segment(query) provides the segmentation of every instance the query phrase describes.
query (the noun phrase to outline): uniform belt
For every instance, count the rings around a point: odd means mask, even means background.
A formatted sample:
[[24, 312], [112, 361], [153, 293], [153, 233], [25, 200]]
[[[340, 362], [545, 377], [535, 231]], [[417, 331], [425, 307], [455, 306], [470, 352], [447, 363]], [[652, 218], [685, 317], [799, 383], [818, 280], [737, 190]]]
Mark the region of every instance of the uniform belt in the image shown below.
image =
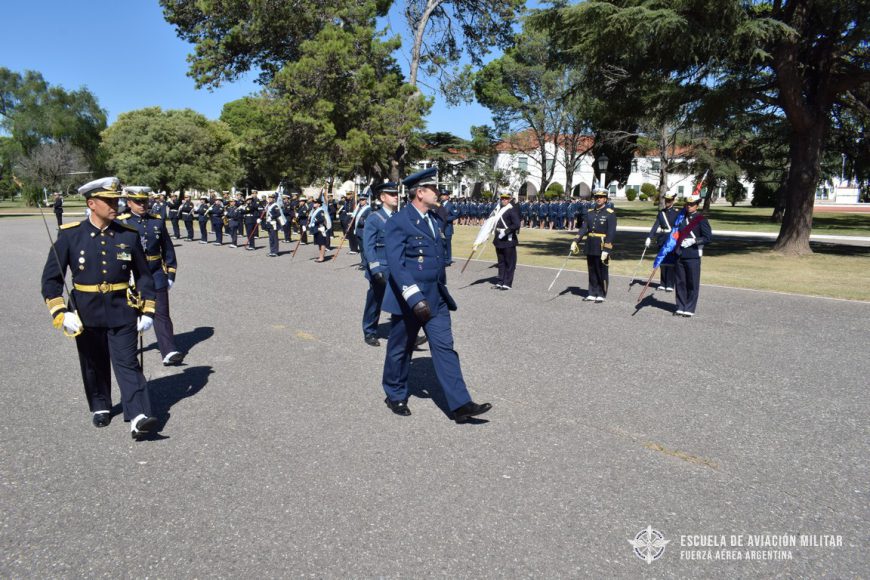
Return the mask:
[[146, 255], [146, 259], [148, 262], [157, 261], [162, 259], [162, 256], [160, 255], [150, 256], [151, 255]]
[[102, 284], [89, 285], [74, 283], [74, 289], [81, 292], [94, 293], [105, 293], [125, 290], [129, 287], [129, 283], [117, 283], [111, 284], [106, 282], [100, 283]]
[[605, 238], [606, 236], [606, 234], [602, 233], [589, 233], [588, 235], [592, 237]]

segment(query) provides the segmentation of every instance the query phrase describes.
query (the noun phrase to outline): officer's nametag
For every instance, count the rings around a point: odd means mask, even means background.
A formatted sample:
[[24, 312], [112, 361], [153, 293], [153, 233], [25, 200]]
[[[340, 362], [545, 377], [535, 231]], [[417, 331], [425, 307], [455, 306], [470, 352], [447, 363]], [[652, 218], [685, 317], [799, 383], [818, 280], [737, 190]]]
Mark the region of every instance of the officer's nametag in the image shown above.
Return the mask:
[[125, 261], [131, 261], [131, 255], [130, 253], [122, 252], [118, 252], [117, 257], [118, 260]]

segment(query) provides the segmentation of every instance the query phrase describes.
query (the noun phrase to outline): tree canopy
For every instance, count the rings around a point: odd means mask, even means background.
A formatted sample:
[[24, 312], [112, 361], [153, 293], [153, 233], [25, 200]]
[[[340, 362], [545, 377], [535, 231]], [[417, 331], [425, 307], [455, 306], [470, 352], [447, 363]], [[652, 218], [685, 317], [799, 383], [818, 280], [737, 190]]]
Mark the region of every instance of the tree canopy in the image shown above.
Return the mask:
[[239, 179], [241, 171], [237, 156], [236, 142], [230, 128], [223, 122], [209, 120], [204, 116], [189, 109], [164, 111], [159, 107], [149, 107], [122, 114], [102, 135], [108, 167], [125, 183], [147, 185], [162, 190], [181, 190], [193, 187], [201, 188], [228, 189]]

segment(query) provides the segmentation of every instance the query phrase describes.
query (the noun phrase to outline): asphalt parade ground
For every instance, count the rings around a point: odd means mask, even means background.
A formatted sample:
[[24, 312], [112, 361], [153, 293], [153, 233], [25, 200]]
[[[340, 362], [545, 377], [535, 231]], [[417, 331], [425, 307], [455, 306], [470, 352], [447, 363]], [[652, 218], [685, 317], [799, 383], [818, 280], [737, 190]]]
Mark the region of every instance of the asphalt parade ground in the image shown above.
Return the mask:
[[[410, 417], [395, 416], [386, 408], [380, 381], [385, 348], [363, 343], [361, 316], [367, 283], [346, 248], [335, 263], [314, 264], [315, 246], [302, 246], [294, 260], [286, 243], [279, 258], [267, 258], [263, 238], [256, 252], [177, 241], [178, 280], [170, 295], [177, 340], [187, 357], [182, 367], [162, 367], [153, 332], [146, 333], [145, 372], [162, 425], [160, 438], [135, 443], [120, 415], [104, 430], [90, 425], [74, 342], [53, 329], [38, 285], [49, 247], [42, 220], [27, 218], [0, 222], [0, 320], [2, 400], [0, 407], [0, 577], [99, 577], [162, 578], [316, 577], [605, 578], [865, 577], [870, 566], [866, 542], [870, 519], [868, 303], [703, 286], [696, 318], [673, 317], [673, 295], [657, 292], [636, 309], [639, 286], [614, 276], [606, 303], [583, 303], [586, 275], [565, 271], [548, 294], [555, 270], [520, 266], [512, 292], [492, 290], [490, 262], [472, 262], [461, 277], [458, 263], [448, 270], [448, 283], [460, 309], [452, 315], [455, 343], [474, 400], [494, 404], [475, 424], [457, 425], [447, 418], [426, 346], [412, 358]], [[388, 317], [381, 317], [381, 335], [386, 337]]]

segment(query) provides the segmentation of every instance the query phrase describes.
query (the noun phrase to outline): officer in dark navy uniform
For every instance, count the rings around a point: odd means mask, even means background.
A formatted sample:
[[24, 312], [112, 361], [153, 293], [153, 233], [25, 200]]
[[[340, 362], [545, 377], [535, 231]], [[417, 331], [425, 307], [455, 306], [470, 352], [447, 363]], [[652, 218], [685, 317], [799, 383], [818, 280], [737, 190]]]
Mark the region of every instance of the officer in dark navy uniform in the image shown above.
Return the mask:
[[[673, 225], [679, 211], [674, 205], [676, 194], [670, 190], [664, 196], [664, 207], [660, 210], [645, 242], [645, 248], [649, 248], [652, 238], [655, 237], [660, 248], [665, 244], [672, 231]], [[676, 253], [671, 251], [660, 265], [660, 284], [658, 289], [668, 292], [673, 292], [676, 283], [675, 272]]]
[[680, 226], [678, 236], [679, 242], [674, 251], [676, 255], [675, 273], [676, 287], [676, 315], [688, 317], [694, 316], [700, 291], [701, 259], [704, 247], [712, 241], [713, 233], [708, 219], [697, 211], [701, 197], [693, 193], [686, 197], [686, 204], [683, 210], [685, 214]]
[[59, 192], [54, 194], [53, 209], [54, 213], [56, 217], [58, 228], [60, 228], [63, 224], [62, 216], [63, 214], [63, 201], [62, 196]]
[[209, 216], [215, 238], [214, 245], [222, 246], [224, 224], [223, 223], [224, 212], [223, 201], [220, 197], [217, 197], [208, 209], [206, 214]]
[[584, 249], [587, 261], [589, 284], [588, 294], [583, 301], [592, 301], [600, 303], [605, 301], [609, 282], [609, 257], [612, 250], [616, 232], [617, 223], [615, 211], [611, 208], [606, 207], [608, 195], [608, 189], [599, 186], [593, 192], [595, 207], [588, 211], [578, 233], [578, 238], [571, 244], [571, 251], [573, 255], [579, 254], [579, 242], [585, 242]]
[[[138, 231], [116, 221], [120, 188], [118, 178], [111, 177], [93, 181], [79, 188], [90, 210], [90, 217], [80, 222], [72, 222], [62, 227], [46, 262], [42, 277], [42, 293], [53, 319], [54, 326], [69, 336], [75, 336], [86, 396], [95, 426], [104, 428], [111, 422], [111, 369], [120, 388], [124, 419], [130, 423], [133, 439], [141, 439], [157, 429], [158, 420], [153, 417], [147, 384], [137, 359], [137, 334], [151, 328], [155, 306], [154, 286]], [[71, 271], [73, 291], [68, 306], [63, 300], [64, 278], [68, 267]], [[131, 273], [139, 293], [136, 307], [131, 306], [127, 295]]]
[[240, 215], [242, 215], [237, 204], [238, 203], [237, 199], [233, 198], [229, 200], [229, 206], [226, 208], [225, 215], [228, 221], [228, 229], [230, 237], [230, 248], [237, 248], [239, 228], [240, 226]]
[[259, 206], [257, 197], [252, 194], [248, 198], [244, 207], [244, 212], [245, 234], [247, 237], [247, 243], [246, 250], [256, 250], [256, 240], [258, 236], [257, 230], [262, 212]]
[[498, 266], [498, 279], [494, 287], [500, 290], [511, 290], [512, 288], [517, 259], [518, 234], [522, 224], [520, 212], [513, 204], [513, 195], [509, 192], [503, 192], [500, 196], [500, 203], [499, 216], [495, 226], [495, 235], [493, 242], [496, 250]]
[[382, 308], [391, 314], [391, 327], [387, 345], [382, 384], [387, 396], [385, 402], [392, 411], [399, 415], [411, 415], [407, 405], [409, 368], [416, 337], [421, 327], [427, 335], [437, 378], [443, 390], [453, 418], [456, 422], [466, 422], [472, 417], [486, 412], [491, 408], [491, 404], [478, 404], [472, 401], [463, 378], [457, 353], [454, 349], [450, 312], [458, 307], [446, 287], [445, 252], [441, 220], [433, 210], [437, 207], [436, 168], [431, 168], [410, 176], [403, 181], [409, 192], [410, 203], [388, 220], [385, 233], [385, 243], [389, 277]]
[[175, 345], [174, 328], [170, 313], [168, 292], [174, 284], [177, 271], [177, 261], [173, 245], [164, 221], [158, 215], [147, 211], [148, 195], [150, 188], [139, 186], [128, 186], [123, 189], [123, 196], [127, 201], [127, 207], [130, 213], [121, 215], [116, 219], [138, 230], [144, 248], [148, 267], [153, 279], [156, 299], [156, 307], [154, 319], [154, 329], [164, 366], [181, 364], [184, 356]]
[[208, 244], [208, 238], [207, 229], [208, 217], [209, 201], [207, 197], [203, 196], [199, 199], [199, 204], [194, 207], [193, 213], [198, 222], [201, 237], [199, 243], [202, 244]]
[[278, 257], [278, 235], [279, 219], [281, 215], [281, 211], [276, 202], [276, 197], [274, 193], [270, 193], [267, 197], [267, 204], [264, 213], [264, 217], [259, 221], [260, 227], [268, 232], [269, 248], [268, 257]]
[[185, 225], [186, 233], [186, 241], [193, 241], [194, 235], [193, 221], [194, 217], [193, 211], [194, 207], [190, 197], [185, 197], [178, 211], [180, 216]]
[[179, 223], [179, 211], [181, 204], [176, 193], [172, 193], [168, 201], [166, 203], [168, 218], [171, 223], [173, 230], [173, 237], [178, 240], [181, 237]]

